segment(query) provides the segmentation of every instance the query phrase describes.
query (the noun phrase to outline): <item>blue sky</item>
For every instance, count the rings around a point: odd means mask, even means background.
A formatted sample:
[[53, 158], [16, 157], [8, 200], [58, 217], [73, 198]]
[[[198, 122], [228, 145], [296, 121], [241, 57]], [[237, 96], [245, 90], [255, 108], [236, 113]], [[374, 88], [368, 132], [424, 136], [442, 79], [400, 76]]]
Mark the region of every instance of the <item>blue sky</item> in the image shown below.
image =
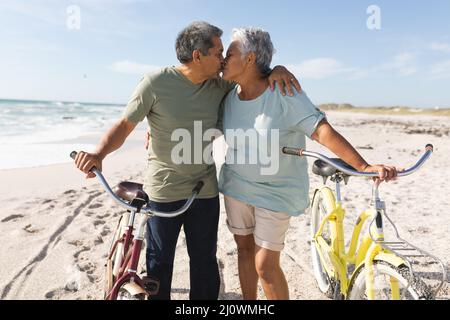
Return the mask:
[[[230, 0], [224, 1], [188, 0], [182, 1], [160, 0], [85, 0], [77, 1], [45, 0], [40, 1], [2, 0], [0, 6], [0, 98], [126, 103], [141, 74], [158, 67], [178, 64], [173, 46], [178, 32], [192, 20], [205, 20], [222, 28], [224, 46], [228, 44], [232, 27], [257, 26], [269, 31], [276, 49], [273, 64], [284, 64], [297, 75], [304, 89], [315, 103], [335, 102], [366, 106], [379, 106], [406, 105], [418, 107], [450, 107], [450, 1], [367, 1], [363, 0], [343, 1], [282, 1]], [[367, 26], [367, 20], [373, 21], [373, 11], [367, 12], [369, 5], [376, 5], [380, 10], [380, 29], [371, 30]], [[69, 8], [72, 4], [79, 8], [80, 29], [68, 28], [75, 15]]]

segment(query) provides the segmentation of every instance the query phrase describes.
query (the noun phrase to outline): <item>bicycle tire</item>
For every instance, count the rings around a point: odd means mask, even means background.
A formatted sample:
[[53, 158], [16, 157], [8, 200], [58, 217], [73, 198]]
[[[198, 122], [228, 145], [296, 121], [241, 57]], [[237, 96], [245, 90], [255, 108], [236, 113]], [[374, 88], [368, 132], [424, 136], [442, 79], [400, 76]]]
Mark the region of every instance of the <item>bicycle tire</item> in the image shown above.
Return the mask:
[[[333, 193], [330, 188], [326, 187], [316, 190], [310, 207], [311, 217], [310, 229], [311, 233], [311, 253], [313, 269], [315, 278], [321, 292], [323, 292], [328, 298], [335, 298], [335, 290], [338, 286], [338, 280], [335, 279], [327, 274], [326, 270], [323, 265], [324, 261], [322, 261], [319, 254], [315, 243], [312, 239], [318, 230], [323, 219], [327, 215], [335, 209], [335, 199]], [[329, 262], [331, 268], [332, 267], [331, 262]]]
[[104, 294], [105, 299], [112, 289], [117, 275], [114, 271], [116, 265], [120, 266], [121, 262], [122, 262], [123, 244], [119, 243], [116, 247], [114, 252], [112, 252], [115, 243], [123, 234], [124, 229], [126, 226], [128, 214], [124, 213], [120, 218], [117, 224], [117, 226], [111, 241], [110, 251], [108, 253], [108, 257], [111, 256], [107, 261], [105, 265]]
[[[376, 271], [376, 275], [384, 275], [390, 277], [394, 277], [402, 288], [406, 288], [410, 275], [409, 268], [405, 265], [401, 265], [397, 267], [385, 261], [375, 261], [374, 266]], [[433, 298], [432, 289], [422, 280], [419, 277], [415, 276], [412, 280], [410, 285], [407, 291], [404, 295], [405, 300], [428, 300]], [[354, 277], [350, 284], [347, 300], [363, 300], [367, 299], [366, 292], [365, 276], [366, 274], [363, 266]], [[382, 294], [386, 295], [388, 289], [382, 288], [380, 280], [375, 279], [376, 298]], [[383, 299], [387, 301], [392, 299]]]

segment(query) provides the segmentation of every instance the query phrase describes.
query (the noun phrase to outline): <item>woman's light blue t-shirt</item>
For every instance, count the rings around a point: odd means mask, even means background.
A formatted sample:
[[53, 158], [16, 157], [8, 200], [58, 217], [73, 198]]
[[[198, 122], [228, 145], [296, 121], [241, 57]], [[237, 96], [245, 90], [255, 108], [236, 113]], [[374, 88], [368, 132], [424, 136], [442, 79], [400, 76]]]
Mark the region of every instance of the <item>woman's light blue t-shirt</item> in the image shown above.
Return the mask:
[[253, 100], [241, 101], [238, 96], [237, 86], [226, 97], [223, 102], [223, 119], [222, 128], [228, 147], [226, 158], [221, 170], [219, 180], [219, 190], [224, 194], [254, 206], [285, 213], [294, 216], [302, 214], [309, 204], [309, 179], [307, 171], [307, 162], [305, 158], [287, 155], [280, 152], [283, 146], [305, 148], [305, 136], [311, 137], [320, 121], [325, 117], [324, 113], [314, 106], [304, 92], [298, 93], [291, 97], [282, 95], [276, 87], [273, 92], [268, 87], [262, 95]]

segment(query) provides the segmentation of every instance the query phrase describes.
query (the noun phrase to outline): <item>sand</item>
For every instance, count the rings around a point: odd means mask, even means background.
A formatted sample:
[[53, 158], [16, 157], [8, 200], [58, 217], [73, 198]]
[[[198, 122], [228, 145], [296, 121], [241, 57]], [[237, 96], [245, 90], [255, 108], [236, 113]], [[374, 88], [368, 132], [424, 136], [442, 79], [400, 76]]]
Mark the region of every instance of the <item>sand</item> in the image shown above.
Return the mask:
[[[114, 229], [122, 211], [102, 190], [96, 179], [86, 180], [72, 163], [24, 169], [0, 170], [0, 258], [0, 299], [102, 299], [104, 263]], [[389, 217], [395, 222], [401, 237], [439, 257], [450, 272], [450, 188], [447, 180], [450, 176], [450, 148], [449, 139], [450, 117], [399, 115], [394, 116], [344, 112], [327, 111], [328, 119], [340, 133], [344, 135], [370, 163], [388, 163], [403, 167], [411, 166], [418, 158], [427, 143], [435, 145], [435, 152], [425, 166], [415, 174], [381, 186], [380, 195], [386, 202]], [[309, 214], [293, 218], [287, 236], [285, 249], [281, 256], [281, 263], [289, 285], [291, 299], [327, 299], [318, 289], [313, 274], [310, 256]], [[145, 164], [145, 151], [143, 145], [143, 126], [133, 133], [121, 149], [107, 158], [104, 163], [104, 175], [113, 186], [123, 180], [140, 181]], [[222, 195], [219, 231], [218, 254], [221, 278], [220, 299], [241, 299], [237, 268], [237, 251], [232, 236], [226, 227]], [[368, 203], [371, 190], [371, 180], [351, 178], [348, 185], [342, 188], [344, 206], [348, 211], [345, 228], [347, 236], [351, 231], [350, 226]], [[187, 299], [189, 294], [188, 259], [183, 231], [181, 232], [177, 247], [173, 280], [172, 299]], [[308, 141], [306, 149], [332, 154], [316, 142]], [[447, 281], [437, 298], [450, 299], [450, 285]], [[315, 185], [321, 184], [321, 178], [310, 173], [311, 194]], [[76, 140], [80, 143], [97, 143], [98, 135]], [[265, 299], [263, 291], [259, 287], [259, 299]], [[144, 254], [140, 260], [143, 267], [145, 258]], [[387, 228], [386, 233], [393, 233], [392, 229]], [[220, 168], [220, 158], [216, 163]]]

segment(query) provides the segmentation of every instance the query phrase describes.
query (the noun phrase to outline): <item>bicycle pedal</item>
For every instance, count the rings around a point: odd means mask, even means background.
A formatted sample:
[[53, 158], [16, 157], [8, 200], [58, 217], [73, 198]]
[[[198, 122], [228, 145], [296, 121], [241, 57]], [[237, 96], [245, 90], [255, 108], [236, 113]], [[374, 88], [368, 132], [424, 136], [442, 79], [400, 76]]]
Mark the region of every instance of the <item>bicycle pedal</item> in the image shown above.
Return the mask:
[[151, 295], [155, 295], [159, 292], [160, 282], [160, 281], [152, 279], [146, 276], [145, 275], [142, 279], [143, 285], [144, 283], [144, 288], [150, 296]]

